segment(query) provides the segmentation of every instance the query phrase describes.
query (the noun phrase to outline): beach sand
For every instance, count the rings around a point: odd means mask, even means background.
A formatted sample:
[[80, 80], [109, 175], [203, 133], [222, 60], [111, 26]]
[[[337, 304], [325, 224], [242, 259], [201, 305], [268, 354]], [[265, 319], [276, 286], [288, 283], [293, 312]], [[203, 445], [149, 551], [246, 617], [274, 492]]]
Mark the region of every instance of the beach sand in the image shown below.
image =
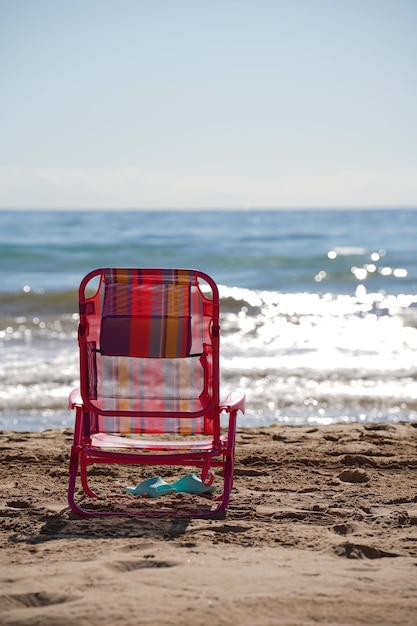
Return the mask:
[[3, 432], [0, 439], [1, 495], [0, 625], [42, 626], [172, 624], [180, 626], [225, 625], [356, 625], [360, 624], [413, 625], [417, 624], [417, 424], [353, 424], [314, 427], [282, 426], [238, 430], [235, 484], [229, 509], [223, 519], [202, 520], [84, 519], [70, 513], [66, 501], [68, 455], [71, 442], [71, 431], [47, 431], [42, 434]]

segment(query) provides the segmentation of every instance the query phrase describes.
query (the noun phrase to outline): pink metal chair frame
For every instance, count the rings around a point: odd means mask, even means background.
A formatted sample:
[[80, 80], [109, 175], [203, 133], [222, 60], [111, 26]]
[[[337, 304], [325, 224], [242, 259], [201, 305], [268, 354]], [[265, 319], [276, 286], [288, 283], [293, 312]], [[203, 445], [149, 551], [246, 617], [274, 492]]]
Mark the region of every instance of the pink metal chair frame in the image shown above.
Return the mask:
[[[75, 425], [69, 472], [68, 501], [72, 511], [83, 516], [164, 516], [209, 517], [227, 509], [233, 484], [236, 425], [238, 410], [244, 412], [244, 394], [230, 394], [222, 405], [219, 399], [219, 296], [217, 286], [211, 277], [197, 270], [135, 269], [102, 268], [89, 272], [81, 282], [79, 290], [79, 312], [80, 388], [73, 391], [69, 399], [69, 407], [75, 410]], [[130, 505], [120, 510], [110, 510], [93, 505], [99, 494], [89, 486], [89, 469], [91, 465], [113, 465], [152, 466], [180, 466], [197, 471], [203, 483], [210, 485], [216, 473], [221, 476], [221, 493], [196, 510], [181, 512], [169, 509], [132, 506], [133, 496], [111, 494]], [[228, 426], [222, 430], [220, 420], [222, 413], [228, 414]], [[98, 287], [91, 293], [91, 285], [98, 282]], [[77, 494], [80, 486], [83, 493], [81, 499]], [[89, 508], [83, 501], [93, 502]]]

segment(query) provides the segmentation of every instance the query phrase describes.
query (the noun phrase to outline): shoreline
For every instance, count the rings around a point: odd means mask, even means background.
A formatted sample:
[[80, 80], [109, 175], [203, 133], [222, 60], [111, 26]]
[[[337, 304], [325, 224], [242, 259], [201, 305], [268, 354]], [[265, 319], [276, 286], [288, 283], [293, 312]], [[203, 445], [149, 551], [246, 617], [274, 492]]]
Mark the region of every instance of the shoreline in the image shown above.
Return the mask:
[[71, 429], [32, 433], [0, 431], [1, 480], [3, 487], [0, 500], [1, 558], [0, 622], [5, 625], [57, 626], [167, 624], [197, 626], [210, 620], [219, 625], [280, 624], [286, 625], [341, 624], [414, 624], [417, 607], [415, 584], [417, 556], [417, 423], [353, 423], [324, 426], [281, 426], [239, 428], [237, 434], [235, 484], [230, 505], [224, 519], [194, 520], [82, 519], [69, 512], [66, 501], [68, 458], [72, 437]]
[[[383, 410], [369, 409], [366, 418], [362, 418], [362, 413], [356, 408], [345, 409], [343, 419], [340, 418], [340, 409], [334, 409], [324, 416], [317, 416], [317, 410], [311, 415], [306, 414], [305, 408], [298, 411], [287, 411], [284, 416], [273, 416], [260, 420], [256, 415], [252, 416], [248, 410], [244, 415], [238, 414], [238, 429], [243, 430], [259, 430], [273, 428], [295, 428], [300, 427], [323, 428], [327, 426], [353, 426], [360, 423], [365, 426], [394, 425], [408, 424], [417, 426], [417, 411], [403, 409], [407, 416], [400, 416], [396, 410], [391, 413], [387, 407]], [[8, 433], [40, 435], [53, 430], [64, 432], [73, 428], [75, 416], [74, 412], [66, 409], [56, 413], [57, 417], [39, 417], [36, 421], [27, 416], [27, 412], [21, 412], [25, 417], [16, 417], [16, 411], [10, 410], [2, 413], [0, 421], [0, 433]]]

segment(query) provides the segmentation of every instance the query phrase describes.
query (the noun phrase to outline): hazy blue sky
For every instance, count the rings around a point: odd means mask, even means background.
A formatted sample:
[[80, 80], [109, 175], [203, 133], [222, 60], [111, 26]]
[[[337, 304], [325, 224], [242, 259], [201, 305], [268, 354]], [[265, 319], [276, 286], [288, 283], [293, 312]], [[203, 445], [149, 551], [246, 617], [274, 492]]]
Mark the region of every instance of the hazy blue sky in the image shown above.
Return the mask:
[[417, 206], [417, 0], [0, 0], [0, 207], [93, 208], [154, 208]]

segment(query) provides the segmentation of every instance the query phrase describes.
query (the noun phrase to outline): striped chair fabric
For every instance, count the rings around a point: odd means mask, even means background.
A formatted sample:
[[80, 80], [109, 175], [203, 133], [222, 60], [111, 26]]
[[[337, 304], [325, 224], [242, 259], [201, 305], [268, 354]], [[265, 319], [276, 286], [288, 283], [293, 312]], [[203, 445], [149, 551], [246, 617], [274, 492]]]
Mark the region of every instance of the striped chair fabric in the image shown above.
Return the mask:
[[[148, 433], [211, 434], [210, 420], [207, 415], [194, 415], [207, 407], [212, 396], [212, 367], [211, 342], [209, 334], [212, 317], [212, 302], [200, 290], [196, 277], [191, 270], [112, 269], [106, 270], [97, 293], [82, 306], [89, 320], [87, 342], [88, 380], [89, 398], [98, 409], [98, 415], [92, 416], [91, 429], [96, 432], [131, 434]], [[138, 412], [151, 412], [151, 416], [137, 416]]]

